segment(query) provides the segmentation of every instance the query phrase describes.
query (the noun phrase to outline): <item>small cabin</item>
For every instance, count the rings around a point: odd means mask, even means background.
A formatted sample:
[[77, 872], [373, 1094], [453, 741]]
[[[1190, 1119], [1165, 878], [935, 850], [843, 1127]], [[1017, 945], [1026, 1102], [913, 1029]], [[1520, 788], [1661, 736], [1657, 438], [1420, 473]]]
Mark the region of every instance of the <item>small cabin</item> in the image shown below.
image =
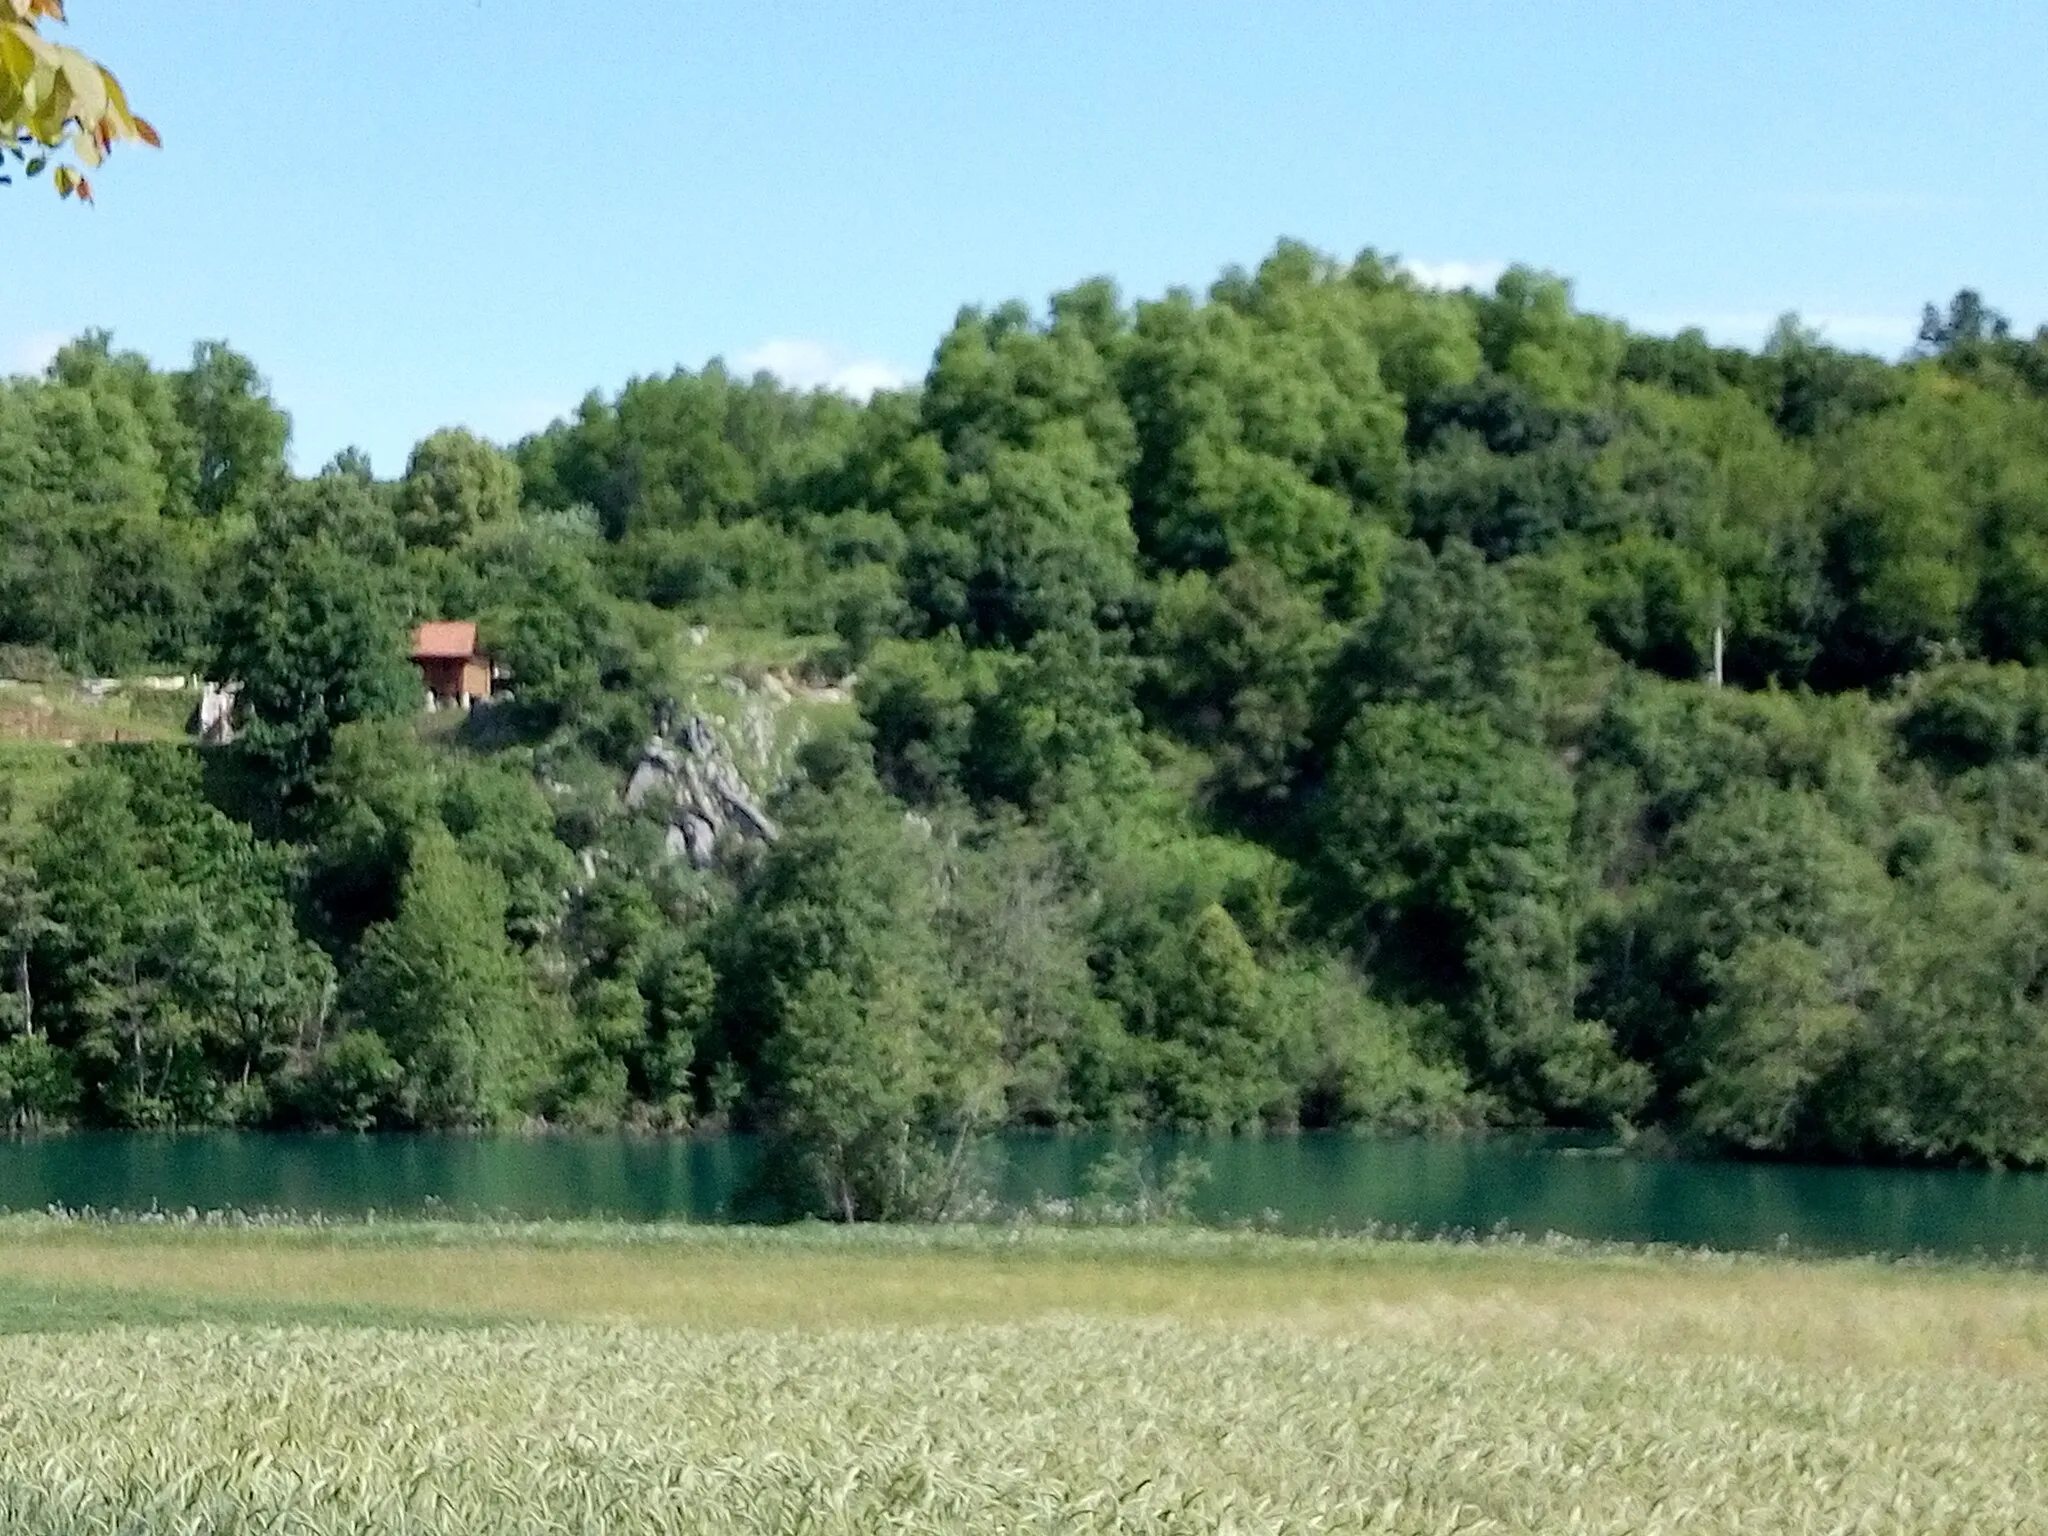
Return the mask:
[[466, 709], [477, 700], [488, 700], [492, 692], [493, 676], [490, 660], [478, 648], [476, 623], [463, 621], [426, 622], [413, 632], [411, 658], [419, 669], [425, 682], [429, 709], [452, 703]]

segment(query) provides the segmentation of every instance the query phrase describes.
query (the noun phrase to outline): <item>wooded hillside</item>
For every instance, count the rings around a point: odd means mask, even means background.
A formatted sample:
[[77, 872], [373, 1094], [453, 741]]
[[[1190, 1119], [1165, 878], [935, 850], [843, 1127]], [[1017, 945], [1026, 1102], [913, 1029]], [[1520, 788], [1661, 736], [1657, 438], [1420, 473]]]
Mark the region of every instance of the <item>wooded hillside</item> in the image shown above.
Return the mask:
[[[1647, 335], [1575, 310], [1561, 281], [1516, 268], [1490, 294], [1430, 292], [1372, 252], [1349, 264], [1283, 244], [1257, 270], [1132, 305], [1105, 282], [957, 318], [921, 387], [859, 403], [708, 369], [634, 381], [506, 452], [457, 430], [427, 437], [395, 481], [348, 453], [308, 480], [287, 472], [288, 424], [251, 361], [212, 343], [169, 373], [90, 335], [0, 393], [0, 672], [38, 676], [193, 671], [242, 684], [235, 746], [116, 745], [72, 751], [61, 783], [14, 813], [0, 871], [0, 1101], [16, 1119], [120, 1124], [733, 1126], [777, 1131], [797, 1158], [799, 1199], [849, 1214], [918, 1212], [944, 1198], [961, 1138], [996, 1123], [1420, 1129], [1476, 1124], [1630, 1125], [1725, 1148], [1857, 1157], [2048, 1162], [2048, 580], [2048, 335], [2023, 342], [1973, 293], [1929, 313], [1919, 348], [1897, 364], [1837, 350], [1788, 319], [1758, 353]], [[465, 719], [422, 714], [408, 627], [474, 617], [511, 695]]]

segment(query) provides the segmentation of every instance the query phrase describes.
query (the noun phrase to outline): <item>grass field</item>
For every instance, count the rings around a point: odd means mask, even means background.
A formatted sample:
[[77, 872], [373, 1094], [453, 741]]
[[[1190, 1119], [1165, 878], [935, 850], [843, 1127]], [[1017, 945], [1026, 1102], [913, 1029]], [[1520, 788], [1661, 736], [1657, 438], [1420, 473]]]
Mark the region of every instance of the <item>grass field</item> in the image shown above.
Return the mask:
[[182, 740], [186, 724], [197, 703], [197, 695], [189, 691], [155, 691], [131, 682], [100, 696], [86, 693], [73, 683], [33, 684], [0, 678], [0, 740], [74, 745], [80, 742]]
[[590, 1226], [128, 1227], [17, 1218], [0, 1223], [0, 1530], [41, 1532], [976, 1531], [2048, 1532], [2048, 1277], [2023, 1271], [1500, 1247], [1380, 1244], [1178, 1232], [701, 1230]]

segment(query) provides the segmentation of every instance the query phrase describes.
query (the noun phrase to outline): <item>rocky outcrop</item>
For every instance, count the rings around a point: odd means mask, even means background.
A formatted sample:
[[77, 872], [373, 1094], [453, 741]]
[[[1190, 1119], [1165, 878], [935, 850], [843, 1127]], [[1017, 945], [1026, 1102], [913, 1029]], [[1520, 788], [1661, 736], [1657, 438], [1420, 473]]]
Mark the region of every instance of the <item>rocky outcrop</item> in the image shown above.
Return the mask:
[[624, 791], [627, 808], [662, 813], [668, 824], [666, 843], [671, 856], [687, 858], [697, 869], [709, 869], [716, 863], [718, 839], [729, 831], [743, 839], [775, 842], [780, 832], [704, 718], [694, 714], [673, 730], [670, 711], [657, 717], [657, 734], [650, 740]]
[[208, 681], [204, 683], [193, 725], [201, 741], [208, 745], [231, 745], [236, 737], [234, 717], [240, 684], [234, 683], [220, 684]]

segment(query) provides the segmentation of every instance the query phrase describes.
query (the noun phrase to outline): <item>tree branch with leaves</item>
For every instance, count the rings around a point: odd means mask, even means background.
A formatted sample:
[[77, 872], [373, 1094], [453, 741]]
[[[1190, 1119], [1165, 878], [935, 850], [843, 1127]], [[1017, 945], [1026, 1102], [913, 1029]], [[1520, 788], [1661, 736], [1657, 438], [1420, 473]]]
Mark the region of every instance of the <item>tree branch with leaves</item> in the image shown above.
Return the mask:
[[159, 147], [159, 135], [148, 121], [133, 112], [115, 74], [82, 52], [51, 40], [42, 30], [44, 22], [65, 23], [64, 0], [0, 0], [0, 184], [12, 181], [6, 162], [10, 158], [31, 178], [49, 169], [58, 194], [91, 202], [93, 194], [87, 172], [98, 168], [119, 142], [132, 140]]

